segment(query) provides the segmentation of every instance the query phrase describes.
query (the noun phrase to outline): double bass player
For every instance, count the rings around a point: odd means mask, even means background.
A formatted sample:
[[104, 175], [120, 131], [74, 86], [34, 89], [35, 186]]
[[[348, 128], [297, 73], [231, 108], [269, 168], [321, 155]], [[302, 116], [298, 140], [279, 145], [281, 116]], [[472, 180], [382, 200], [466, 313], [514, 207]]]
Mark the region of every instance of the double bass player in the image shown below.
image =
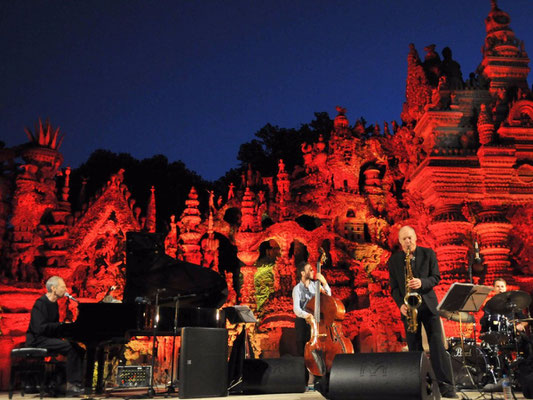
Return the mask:
[[352, 342], [342, 333], [342, 323], [345, 313], [344, 305], [338, 300], [331, 296], [331, 290], [325, 278], [321, 273], [321, 267], [326, 259], [326, 253], [321, 249], [321, 257], [317, 264], [316, 280], [312, 279], [313, 269], [311, 265], [305, 262], [299, 264], [298, 269], [300, 280], [293, 290], [293, 305], [294, 311], [297, 316], [296, 322], [297, 342], [299, 354], [304, 356], [305, 363], [310, 375], [310, 382], [315, 381], [315, 387], [317, 382], [316, 377], [325, 377], [330, 370], [336, 355], [342, 353], [354, 353]]
[[[314, 318], [312, 313], [305, 311], [306, 306], [310, 300], [314, 298], [316, 294], [316, 286], [313, 279], [313, 267], [306, 261], [301, 261], [297, 267], [297, 274], [299, 281], [294, 287], [292, 292], [293, 304], [293, 309], [296, 316], [295, 324], [298, 355], [304, 357], [304, 350], [306, 342], [310, 340], [310, 326], [314, 324]], [[321, 273], [316, 273], [316, 280], [320, 281], [322, 292], [331, 295], [331, 290], [325, 278]]]

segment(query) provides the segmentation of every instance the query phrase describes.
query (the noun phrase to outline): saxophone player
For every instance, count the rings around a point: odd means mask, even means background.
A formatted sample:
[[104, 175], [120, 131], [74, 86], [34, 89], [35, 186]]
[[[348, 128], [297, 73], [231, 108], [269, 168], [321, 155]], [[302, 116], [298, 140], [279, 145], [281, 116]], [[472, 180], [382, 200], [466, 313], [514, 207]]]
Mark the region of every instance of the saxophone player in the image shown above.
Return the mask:
[[[431, 364], [437, 378], [442, 397], [455, 399], [456, 395], [450, 358], [444, 347], [441, 323], [437, 308], [438, 302], [437, 297], [433, 289], [440, 281], [440, 274], [435, 253], [432, 249], [416, 246], [417, 238], [415, 230], [409, 226], [403, 226], [399, 231], [398, 238], [402, 250], [394, 253], [390, 258], [388, 263], [391, 294], [400, 311], [405, 329], [409, 351], [423, 351], [421, 329], [421, 324], [425, 328], [429, 342]], [[411, 295], [420, 295], [421, 299], [416, 308], [416, 312], [410, 312], [406, 299]], [[410, 317], [414, 315], [415, 321], [410, 321]], [[405, 279], [412, 276], [412, 279]]]

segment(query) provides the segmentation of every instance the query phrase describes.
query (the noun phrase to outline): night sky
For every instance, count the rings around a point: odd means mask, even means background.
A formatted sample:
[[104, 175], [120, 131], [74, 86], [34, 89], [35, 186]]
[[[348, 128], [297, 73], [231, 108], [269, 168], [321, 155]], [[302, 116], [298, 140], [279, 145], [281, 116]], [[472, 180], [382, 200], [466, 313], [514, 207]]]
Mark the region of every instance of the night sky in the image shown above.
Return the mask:
[[[66, 137], [61, 148], [67, 166], [77, 167], [97, 148], [129, 153], [139, 159], [163, 153], [171, 161], [181, 160], [190, 168], [209, 180], [217, 179], [231, 168], [238, 166], [237, 155], [240, 144], [252, 140], [256, 132], [267, 123], [294, 129], [312, 120], [316, 111], [326, 111], [334, 118], [336, 105], [343, 105], [352, 124], [361, 115], [370, 123], [398, 120], [405, 97], [406, 61], [409, 43], [413, 42], [423, 59], [425, 46], [435, 42], [439, 54], [445, 46], [450, 46], [465, 78], [479, 65], [485, 33], [484, 19], [490, 10], [490, 0], [144, 0], [56, 1], [34, 0], [0, 0], [0, 139], [10, 146], [26, 142], [24, 127], [32, 127], [39, 117], [50, 118], [53, 127], [59, 126]], [[497, 5], [511, 15], [511, 27], [533, 58], [533, 0], [500, 0]]]

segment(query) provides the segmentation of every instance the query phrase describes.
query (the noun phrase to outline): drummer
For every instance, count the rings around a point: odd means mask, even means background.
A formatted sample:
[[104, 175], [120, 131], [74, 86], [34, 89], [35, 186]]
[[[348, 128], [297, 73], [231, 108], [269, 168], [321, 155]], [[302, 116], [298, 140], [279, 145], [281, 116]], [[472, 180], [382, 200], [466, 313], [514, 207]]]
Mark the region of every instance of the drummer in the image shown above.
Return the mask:
[[[481, 325], [481, 331], [486, 332], [490, 330], [490, 321], [496, 320], [490, 316], [497, 316], [502, 314], [490, 310], [489, 304], [486, 304], [483, 309], [484, 310], [484, 314], [480, 321]], [[507, 286], [506, 281], [502, 278], [498, 278], [494, 280], [494, 287], [493, 291], [498, 295], [507, 291]], [[509, 320], [513, 320], [513, 318], [522, 319], [526, 318], [521, 310], [514, 312], [511, 310], [503, 315]], [[520, 332], [524, 332], [527, 324], [526, 322], [519, 322], [515, 324], [516, 330]]]

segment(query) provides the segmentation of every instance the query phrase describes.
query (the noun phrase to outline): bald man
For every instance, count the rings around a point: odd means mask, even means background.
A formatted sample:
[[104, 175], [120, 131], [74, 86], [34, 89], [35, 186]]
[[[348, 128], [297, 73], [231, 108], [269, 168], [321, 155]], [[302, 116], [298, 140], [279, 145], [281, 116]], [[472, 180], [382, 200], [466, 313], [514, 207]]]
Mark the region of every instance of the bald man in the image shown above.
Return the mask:
[[[409, 226], [404, 226], [399, 231], [398, 238], [402, 250], [395, 253], [390, 257], [388, 265], [389, 269], [391, 294], [400, 311], [406, 334], [406, 340], [410, 351], [423, 351], [421, 329], [422, 324], [427, 334], [430, 351], [430, 360], [437, 379], [442, 397], [452, 398], [456, 397], [450, 358], [444, 347], [441, 323], [437, 308], [438, 302], [437, 297], [433, 289], [440, 281], [440, 275], [435, 252], [428, 248], [417, 246], [417, 236], [415, 230]], [[411, 290], [420, 293], [423, 302], [418, 309], [417, 319], [418, 327], [415, 333], [408, 332], [406, 319], [407, 307], [404, 303], [405, 289], [405, 261], [407, 249], [411, 254], [411, 266], [414, 278], [409, 281], [408, 285]]]
[[82, 394], [81, 382], [83, 350], [76, 344], [58, 337], [61, 324], [59, 321], [59, 311], [57, 300], [65, 296], [67, 289], [65, 282], [60, 276], [53, 276], [47, 280], [46, 285], [47, 293], [38, 298], [32, 307], [29, 326], [26, 335], [26, 346], [33, 347], [45, 348], [52, 352], [61, 354], [67, 356], [67, 395], [72, 396], [76, 396]]

